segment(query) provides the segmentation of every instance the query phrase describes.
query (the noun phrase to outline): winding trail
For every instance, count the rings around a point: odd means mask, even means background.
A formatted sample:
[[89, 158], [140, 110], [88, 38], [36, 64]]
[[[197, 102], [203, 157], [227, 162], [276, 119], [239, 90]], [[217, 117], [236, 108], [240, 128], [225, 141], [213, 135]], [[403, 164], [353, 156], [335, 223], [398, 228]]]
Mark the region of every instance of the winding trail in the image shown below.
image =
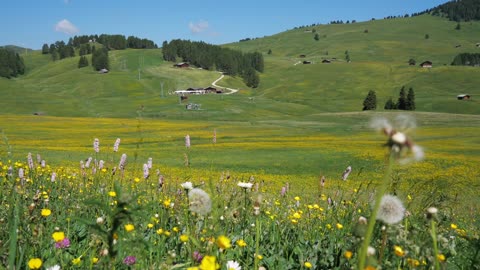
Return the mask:
[[225, 86], [225, 88], [216, 84], [218, 82], [222, 79], [224, 78], [224, 74], [220, 72], [221, 74], [221, 75], [218, 79], [213, 82], [212, 81], [212, 85], [219, 88], [223, 88], [230, 91], [229, 93], [224, 93], [227, 94], [233, 94], [239, 91], [238, 89], [226, 88]]

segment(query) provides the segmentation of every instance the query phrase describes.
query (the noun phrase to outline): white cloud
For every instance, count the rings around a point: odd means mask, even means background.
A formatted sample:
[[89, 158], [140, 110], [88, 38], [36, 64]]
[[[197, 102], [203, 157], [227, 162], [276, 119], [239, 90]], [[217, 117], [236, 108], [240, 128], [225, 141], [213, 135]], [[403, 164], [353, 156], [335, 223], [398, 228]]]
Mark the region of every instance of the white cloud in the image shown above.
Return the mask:
[[64, 0], [65, 5], [66, 4], [69, 4], [70, 2], [70, 0]]
[[209, 28], [209, 24], [207, 21], [201, 20], [200, 22], [194, 23], [190, 22], [189, 24], [189, 28], [191, 32], [195, 34], [198, 33], [204, 32]]
[[64, 19], [60, 21], [55, 25], [55, 31], [60, 32], [71, 35], [79, 32], [79, 29], [74, 25], [66, 19]]

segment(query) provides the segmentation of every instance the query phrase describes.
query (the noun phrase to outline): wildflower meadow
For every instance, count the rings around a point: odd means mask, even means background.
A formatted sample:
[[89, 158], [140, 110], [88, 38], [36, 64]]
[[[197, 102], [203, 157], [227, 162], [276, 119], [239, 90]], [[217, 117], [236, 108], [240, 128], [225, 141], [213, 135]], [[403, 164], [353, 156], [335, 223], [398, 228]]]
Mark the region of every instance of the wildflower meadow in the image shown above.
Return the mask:
[[[208, 125], [204, 123], [116, 120], [120, 122], [72, 123], [76, 130], [60, 131], [58, 118], [29, 123], [29, 128], [38, 131], [35, 139], [28, 138], [21, 126], [3, 130], [3, 141], [0, 159], [1, 202], [0, 215], [0, 266], [6, 269], [238, 269], [480, 269], [480, 253], [478, 192], [480, 173], [478, 166], [478, 143], [472, 142], [470, 152], [452, 140], [452, 133], [471, 134], [469, 127], [458, 130], [435, 125], [418, 128], [412, 115], [371, 115], [362, 122], [353, 117], [348, 124], [300, 135], [285, 127], [260, 126]], [[346, 126], [350, 128], [350, 136], [339, 135]], [[45, 127], [56, 126], [56, 133]]]

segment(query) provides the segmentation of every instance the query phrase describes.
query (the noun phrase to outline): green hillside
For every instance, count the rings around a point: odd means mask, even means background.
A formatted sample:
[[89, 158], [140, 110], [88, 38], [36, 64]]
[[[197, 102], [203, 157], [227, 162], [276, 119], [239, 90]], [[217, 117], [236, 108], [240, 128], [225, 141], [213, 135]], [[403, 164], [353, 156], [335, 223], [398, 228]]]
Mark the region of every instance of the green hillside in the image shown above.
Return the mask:
[[[23, 55], [27, 67], [26, 75], [13, 79], [0, 78], [0, 88], [3, 96], [0, 108], [1, 114], [42, 114], [56, 116], [123, 117], [137, 116], [140, 107], [144, 116], [156, 118], [230, 120], [245, 120], [303, 118], [325, 112], [354, 112], [362, 109], [362, 103], [369, 90], [376, 90], [378, 103], [377, 110], [382, 110], [387, 99], [391, 97], [395, 102], [402, 86], [411, 87], [415, 90], [417, 111], [471, 114], [480, 114], [479, 98], [480, 71], [478, 67], [449, 66], [457, 53], [480, 51], [477, 45], [480, 22], [462, 23], [461, 31], [455, 29], [457, 23], [440, 17], [424, 15], [418, 17], [379, 20], [350, 24], [332, 24], [291, 30], [271, 36], [224, 46], [245, 51], [258, 51], [264, 53], [265, 72], [261, 74], [260, 86], [256, 89], [248, 89], [240, 78], [225, 77], [218, 85], [242, 90], [234, 95], [216, 95], [190, 96], [188, 102], [201, 104], [201, 111], [185, 111], [185, 104], [180, 103], [177, 96], [169, 94], [175, 90], [191, 87], [206, 87], [219, 77], [219, 73], [194, 68], [186, 69], [172, 68], [172, 62], [163, 62], [161, 49], [139, 50], [114, 50], [109, 52], [111, 71], [107, 74], [99, 74], [90, 67], [77, 69], [79, 56], [52, 62], [49, 55], [43, 55], [38, 51]], [[472, 95], [473, 99], [468, 101], [458, 101], [455, 96], [465, 93]], [[419, 64], [427, 59], [433, 62], [433, 68], [420, 68]], [[416, 61], [416, 66], [408, 66], [409, 58]], [[310, 65], [297, 64], [303, 60], [312, 61]], [[332, 60], [330, 64], [320, 63], [325, 59]], [[319, 41], [314, 40], [314, 34], [319, 34]], [[346, 61], [346, 51], [352, 62]], [[306, 58], [298, 58], [303, 53]]]

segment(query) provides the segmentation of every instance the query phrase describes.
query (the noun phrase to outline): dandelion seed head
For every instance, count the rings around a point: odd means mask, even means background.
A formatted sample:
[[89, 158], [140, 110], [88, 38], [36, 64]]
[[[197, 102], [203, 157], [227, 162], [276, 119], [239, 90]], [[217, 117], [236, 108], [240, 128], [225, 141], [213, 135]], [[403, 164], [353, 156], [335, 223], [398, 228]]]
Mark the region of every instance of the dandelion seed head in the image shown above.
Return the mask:
[[403, 219], [405, 213], [405, 209], [400, 199], [395, 196], [387, 194], [383, 196], [380, 203], [380, 207], [378, 211], [377, 219], [387, 224], [395, 224], [399, 222]]
[[198, 188], [191, 189], [188, 195], [190, 204], [189, 207], [190, 211], [191, 211], [204, 216], [208, 214], [211, 210], [211, 200], [209, 195], [203, 190]]

